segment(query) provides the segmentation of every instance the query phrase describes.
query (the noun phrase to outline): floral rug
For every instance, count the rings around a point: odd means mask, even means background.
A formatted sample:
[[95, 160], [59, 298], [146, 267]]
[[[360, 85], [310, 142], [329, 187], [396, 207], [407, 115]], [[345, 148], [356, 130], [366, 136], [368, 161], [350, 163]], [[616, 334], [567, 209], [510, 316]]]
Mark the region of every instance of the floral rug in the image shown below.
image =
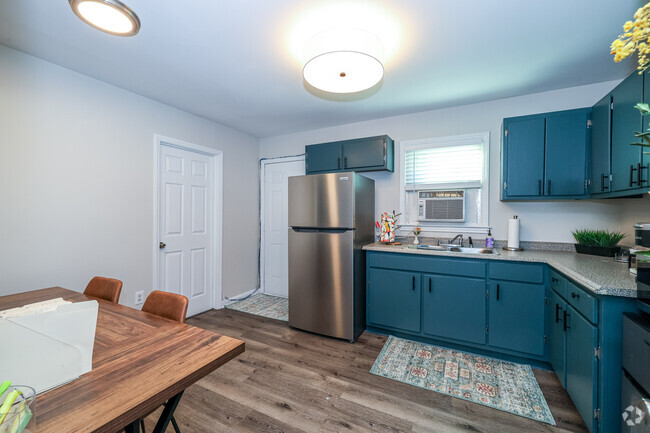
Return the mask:
[[255, 294], [246, 299], [227, 305], [226, 308], [247, 313], [288, 322], [288, 300], [285, 298], [263, 294], [259, 293], [260, 294]]
[[390, 336], [370, 371], [373, 374], [477, 403], [517, 415], [555, 425], [555, 422], [532, 371], [529, 365], [518, 364], [411, 341]]

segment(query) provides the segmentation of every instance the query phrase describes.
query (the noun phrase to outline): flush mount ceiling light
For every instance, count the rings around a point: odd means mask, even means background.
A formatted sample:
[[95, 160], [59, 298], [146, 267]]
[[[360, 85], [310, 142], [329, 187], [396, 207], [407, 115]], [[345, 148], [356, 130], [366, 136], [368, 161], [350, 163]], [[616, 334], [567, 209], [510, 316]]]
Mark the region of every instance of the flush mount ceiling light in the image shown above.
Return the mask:
[[132, 36], [138, 33], [140, 26], [140, 21], [136, 14], [126, 5], [117, 0], [69, 0], [69, 4], [76, 15], [82, 20], [93, 27], [107, 33], [119, 36]]
[[305, 56], [306, 62], [303, 69], [303, 76], [306, 82], [318, 89], [333, 93], [353, 93], [362, 91], [374, 86], [382, 79], [384, 72], [382, 61], [383, 53], [383, 46], [380, 40], [375, 36], [366, 31], [354, 29], [333, 29], [319, 33], [310, 39], [305, 48]]

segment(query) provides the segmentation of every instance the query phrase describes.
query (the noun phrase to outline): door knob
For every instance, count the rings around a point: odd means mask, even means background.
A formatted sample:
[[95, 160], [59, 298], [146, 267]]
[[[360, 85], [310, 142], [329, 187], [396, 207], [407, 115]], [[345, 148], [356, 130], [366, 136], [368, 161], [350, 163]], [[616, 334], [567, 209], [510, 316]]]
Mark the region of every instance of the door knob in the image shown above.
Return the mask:
[[159, 248], [162, 249], [166, 247], [166, 244], [164, 242], [160, 242], [159, 244]]

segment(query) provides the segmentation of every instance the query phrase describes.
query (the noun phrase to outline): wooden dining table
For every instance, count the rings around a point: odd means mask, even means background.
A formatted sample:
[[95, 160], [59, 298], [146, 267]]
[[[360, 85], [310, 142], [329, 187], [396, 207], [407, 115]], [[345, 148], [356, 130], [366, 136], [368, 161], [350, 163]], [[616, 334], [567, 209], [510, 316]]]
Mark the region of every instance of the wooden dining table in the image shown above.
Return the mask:
[[72, 382], [38, 395], [32, 406], [35, 422], [28, 427], [32, 433], [118, 432], [123, 430], [138, 431], [138, 420], [170, 400], [175, 406], [186, 388], [243, 352], [246, 348], [243, 341], [185, 324], [181, 324], [135, 309], [112, 303], [59, 287], [54, 287], [0, 297], [0, 311], [58, 297], [74, 302], [97, 300], [99, 305], [92, 365], [92, 370]]

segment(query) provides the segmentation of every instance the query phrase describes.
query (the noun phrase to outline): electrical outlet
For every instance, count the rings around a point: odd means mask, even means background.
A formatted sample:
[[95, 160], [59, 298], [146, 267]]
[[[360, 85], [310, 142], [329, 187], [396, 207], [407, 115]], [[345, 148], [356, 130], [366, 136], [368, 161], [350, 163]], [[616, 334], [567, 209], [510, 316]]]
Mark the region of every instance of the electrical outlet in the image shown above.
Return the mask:
[[138, 305], [143, 303], [144, 301], [144, 293], [143, 291], [139, 291], [135, 293], [135, 304]]

